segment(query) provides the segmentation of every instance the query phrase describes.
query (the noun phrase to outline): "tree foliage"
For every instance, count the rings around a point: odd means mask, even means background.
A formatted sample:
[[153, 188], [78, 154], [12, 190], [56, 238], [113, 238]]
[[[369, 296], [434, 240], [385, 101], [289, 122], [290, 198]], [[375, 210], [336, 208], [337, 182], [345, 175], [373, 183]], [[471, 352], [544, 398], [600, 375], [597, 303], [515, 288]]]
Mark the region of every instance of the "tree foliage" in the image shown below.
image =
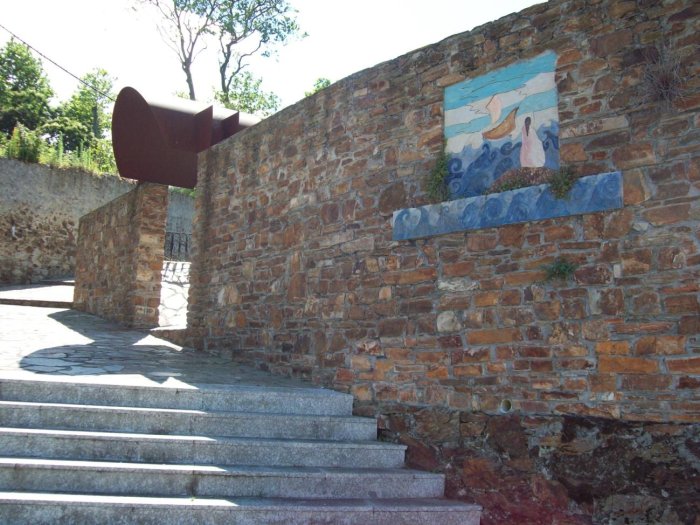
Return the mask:
[[114, 97], [113, 86], [114, 81], [104, 69], [97, 68], [82, 77], [82, 82], [69, 100], [60, 105], [57, 110], [54, 118], [42, 127], [42, 131], [54, 137], [61, 135], [63, 139], [64, 147], [68, 150], [90, 147], [98, 139], [104, 139], [110, 130], [111, 122], [111, 115], [108, 111], [111, 101]]
[[332, 82], [328, 78], [322, 77], [316, 80], [311, 90], [304, 93], [306, 97], [310, 96], [330, 86]]
[[234, 110], [266, 116], [275, 112], [279, 106], [279, 99], [274, 93], [262, 91], [261, 86], [262, 79], [256, 78], [249, 72], [246, 71], [234, 77], [228, 93], [224, 93], [218, 90], [215, 94], [215, 99], [226, 107]]
[[250, 58], [256, 54], [269, 55], [276, 45], [286, 42], [289, 37], [299, 34], [299, 29], [295, 19], [295, 12], [287, 0], [140, 0], [157, 7], [163, 19], [159, 27], [164, 38], [177, 55], [186, 78], [190, 100], [196, 99], [192, 73], [192, 65], [197, 56], [205, 47], [207, 38], [215, 38], [218, 43], [219, 88], [216, 93], [217, 100], [230, 101], [240, 98], [242, 87], [258, 81], [251, 77], [237, 78], [247, 66]]
[[90, 123], [93, 136], [102, 139], [111, 127], [111, 114], [107, 111], [115, 97], [113, 89], [114, 79], [110, 77], [106, 70], [97, 68], [82, 77], [83, 82], [76, 91], [62, 108], [65, 116], [86, 124]]
[[213, 0], [140, 0], [144, 3], [152, 5], [158, 10], [162, 19], [158, 26], [160, 32], [163, 39], [176, 54], [180, 62], [181, 68], [186, 77], [189, 99], [196, 100], [192, 70], [192, 66], [196, 57], [205, 47], [204, 39], [208, 35], [213, 34], [216, 17], [215, 13], [216, 5], [220, 2]]
[[113, 95], [112, 88], [113, 81], [103, 69], [96, 69], [82, 77], [83, 82], [69, 100], [56, 107], [50, 105], [53, 93], [40, 61], [34, 57], [27, 46], [10, 40], [0, 52], [0, 155], [28, 162], [39, 162], [58, 167], [76, 167], [100, 173], [117, 173], [110, 141], [106, 137], [111, 124], [109, 108]]
[[0, 131], [9, 136], [19, 122], [30, 129], [35, 129], [49, 118], [51, 113], [49, 103], [54, 94], [43, 71], [41, 62], [32, 55], [28, 47], [11, 39], [0, 52]]
[[295, 13], [287, 0], [227, 0], [220, 2], [215, 25], [218, 30], [220, 90], [226, 97], [232, 90], [236, 76], [246, 67], [249, 58], [259, 52], [269, 56], [272, 45], [284, 43], [289, 37], [298, 33], [299, 28], [293, 16]]

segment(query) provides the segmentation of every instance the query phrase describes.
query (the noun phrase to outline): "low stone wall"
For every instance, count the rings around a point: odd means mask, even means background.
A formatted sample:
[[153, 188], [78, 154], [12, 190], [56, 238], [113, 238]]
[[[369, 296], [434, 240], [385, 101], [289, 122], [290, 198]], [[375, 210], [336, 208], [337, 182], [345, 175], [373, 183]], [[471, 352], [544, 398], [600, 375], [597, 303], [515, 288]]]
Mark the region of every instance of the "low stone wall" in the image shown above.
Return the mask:
[[111, 319], [129, 327], [152, 327], [158, 325], [165, 230], [168, 194], [167, 186], [147, 183], [141, 183], [131, 192], [86, 215], [80, 219], [74, 302], [76, 309]]
[[[95, 209], [132, 190], [135, 182], [115, 176], [98, 176], [78, 170], [68, 169], [53, 169], [47, 166], [0, 158], [0, 283], [14, 284], [35, 282], [46, 279], [72, 277], [75, 271], [77, 227], [80, 217]], [[169, 194], [168, 217], [168, 231], [191, 233], [194, 202], [191, 196], [171, 190]]]
[[100, 177], [77, 170], [52, 169], [46, 166], [0, 158], [0, 283], [27, 283], [49, 278], [59, 278], [73, 275], [75, 264], [77, 225], [81, 216], [96, 208], [133, 189], [134, 184], [118, 177], [106, 176]]

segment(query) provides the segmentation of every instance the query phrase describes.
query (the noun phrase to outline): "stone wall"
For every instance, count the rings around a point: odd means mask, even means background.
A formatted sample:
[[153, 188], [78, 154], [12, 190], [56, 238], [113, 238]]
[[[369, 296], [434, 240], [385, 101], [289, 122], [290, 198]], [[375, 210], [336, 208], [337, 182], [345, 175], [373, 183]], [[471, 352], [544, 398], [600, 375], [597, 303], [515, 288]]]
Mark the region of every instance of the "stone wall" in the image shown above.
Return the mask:
[[[699, 8], [692, 1], [640, 1], [555, 1], [539, 5], [348, 77], [204, 153], [200, 160], [189, 312], [189, 332], [206, 351], [229, 354], [279, 374], [299, 376], [355, 395], [357, 413], [380, 416], [385, 437], [408, 444], [410, 463], [447, 472], [449, 494], [485, 505], [484, 523], [696, 523], [700, 455], [700, 298], [700, 164], [700, 65], [696, 58]], [[548, 50], [555, 50], [561, 161], [583, 175], [615, 171], [623, 173], [623, 209], [398, 242], [392, 241], [391, 215], [397, 209], [426, 204], [425, 183], [443, 144], [443, 88]], [[678, 58], [684, 80], [682, 95], [669, 104], [651, 97], [644, 73], [657, 56]], [[569, 281], [545, 281], [543, 267], [562, 255], [578, 266]]]
[[76, 309], [116, 321], [128, 327], [152, 327], [158, 325], [163, 258], [168, 192], [167, 186], [140, 182], [134, 190], [82, 217], [79, 224], [78, 251], [76, 270], [74, 305]]
[[187, 234], [191, 234], [194, 211], [194, 200], [191, 195], [185, 194], [173, 189], [169, 190], [168, 209], [168, 213], [166, 225], [166, 231], [171, 232], [181, 232]]
[[[77, 225], [80, 217], [133, 189], [135, 182], [112, 176], [98, 176], [78, 170], [68, 169], [53, 169], [47, 166], [0, 158], [0, 283], [23, 283], [36, 282], [44, 279], [72, 277], [75, 272]], [[193, 197], [170, 190], [168, 211], [168, 231], [191, 233], [193, 209]]]
[[90, 211], [131, 190], [134, 184], [118, 177], [103, 176], [99, 177], [77, 170], [52, 169], [46, 166], [0, 158], [0, 283], [27, 283], [49, 278], [62, 278], [74, 275], [77, 226], [80, 217]]

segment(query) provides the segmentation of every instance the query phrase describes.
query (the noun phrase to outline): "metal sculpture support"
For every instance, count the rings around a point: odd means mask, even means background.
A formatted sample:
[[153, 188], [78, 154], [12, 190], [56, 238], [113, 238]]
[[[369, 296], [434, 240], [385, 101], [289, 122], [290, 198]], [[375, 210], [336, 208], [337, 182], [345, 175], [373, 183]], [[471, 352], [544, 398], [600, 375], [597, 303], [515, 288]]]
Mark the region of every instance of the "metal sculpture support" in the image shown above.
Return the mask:
[[147, 101], [135, 88], [127, 87], [120, 91], [115, 103], [112, 120], [112, 139], [115, 158], [120, 175], [126, 178], [187, 188], [194, 188], [197, 180], [197, 154], [259, 121], [256, 117], [226, 109], [217, 108], [182, 99], [165, 102]]

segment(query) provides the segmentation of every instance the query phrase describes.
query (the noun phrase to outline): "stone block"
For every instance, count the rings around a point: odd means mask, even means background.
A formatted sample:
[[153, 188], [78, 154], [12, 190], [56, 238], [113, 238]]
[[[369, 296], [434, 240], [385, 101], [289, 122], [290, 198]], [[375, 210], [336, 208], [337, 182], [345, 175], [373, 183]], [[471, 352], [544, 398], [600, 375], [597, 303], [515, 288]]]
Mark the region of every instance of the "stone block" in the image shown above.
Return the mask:
[[668, 358], [666, 362], [669, 372], [675, 374], [679, 373], [694, 374], [700, 374], [700, 357], [692, 357], [690, 358]]
[[446, 311], [440, 313], [437, 317], [437, 330], [442, 333], [447, 332], [451, 332], [458, 331], [462, 329], [462, 323], [459, 318], [456, 312], [452, 311]]
[[700, 303], [696, 295], [677, 295], [666, 297], [663, 302], [665, 308], [668, 313], [677, 314], [685, 314], [700, 313]]
[[685, 336], [643, 336], [635, 344], [635, 355], [673, 355], [685, 353], [685, 344], [686, 340]]
[[610, 131], [628, 128], [629, 124], [627, 117], [623, 115], [618, 116], [600, 118], [594, 119], [584, 119], [581, 123], [574, 125], [562, 126], [560, 137], [563, 139], [577, 137], [585, 136], [602, 133]]
[[622, 170], [651, 165], [656, 163], [656, 156], [651, 144], [629, 144], [618, 148], [614, 150], [612, 158], [617, 168]]
[[656, 226], [661, 226], [675, 223], [687, 220], [690, 218], [690, 205], [687, 203], [683, 203], [679, 204], [674, 204], [652, 208], [647, 210], [643, 213], [644, 218], [652, 224]]
[[628, 341], [604, 341], [596, 344], [595, 350], [597, 354], [610, 355], [625, 355], [629, 354], [630, 347]]
[[506, 329], [498, 329], [474, 330], [467, 333], [467, 341], [469, 344], [480, 345], [499, 343], [505, 343], [514, 342], [522, 340], [522, 335], [519, 329], [515, 328], [510, 328]]
[[395, 318], [391, 319], [383, 319], [379, 321], [378, 326], [378, 333], [380, 337], [396, 337], [404, 334], [406, 328], [407, 322], [405, 319], [399, 318]]
[[659, 364], [656, 360], [632, 357], [625, 357], [601, 355], [598, 362], [598, 370], [602, 373], [635, 374], [646, 374], [658, 372], [659, 368]]

